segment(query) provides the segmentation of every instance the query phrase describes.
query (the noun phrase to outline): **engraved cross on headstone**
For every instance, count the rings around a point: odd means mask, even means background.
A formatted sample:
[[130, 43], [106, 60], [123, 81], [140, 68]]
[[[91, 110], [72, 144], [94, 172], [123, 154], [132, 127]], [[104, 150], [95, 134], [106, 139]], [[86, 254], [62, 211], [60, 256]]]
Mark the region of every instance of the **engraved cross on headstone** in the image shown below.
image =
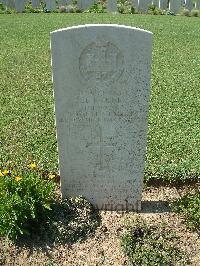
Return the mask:
[[105, 162], [105, 149], [108, 148], [113, 148], [113, 145], [109, 145], [104, 142], [104, 140], [103, 129], [101, 125], [99, 128], [99, 132], [98, 141], [94, 143], [90, 143], [87, 147], [90, 147], [99, 148], [99, 169], [101, 170], [106, 168], [107, 166]]

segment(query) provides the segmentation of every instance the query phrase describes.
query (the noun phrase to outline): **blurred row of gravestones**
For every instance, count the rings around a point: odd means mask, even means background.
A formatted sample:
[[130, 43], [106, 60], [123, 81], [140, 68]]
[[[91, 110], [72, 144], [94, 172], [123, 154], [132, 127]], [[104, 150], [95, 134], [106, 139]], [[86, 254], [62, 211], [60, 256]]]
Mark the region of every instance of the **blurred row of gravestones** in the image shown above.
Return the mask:
[[[45, 6], [45, 10], [49, 11], [53, 11], [60, 7], [68, 5], [77, 4], [77, 8], [84, 11], [88, 9], [95, 4], [96, 0], [78, 0], [74, 2], [73, 0], [42, 0], [44, 1], [38, 0], [0, 0], [0, 2], [8, 8], [15, 9], [19, 13], [24, 12], [26, 4], [30, 4], [34, 9], [41, 8], [41, 2]], [[131, 3], [137, 12], [142, 13], [147, 13], [149, 5], [153, 5], [163, 10], [169, 10], [174, 13], [177, 14], [182, 6], [191, 11], [194, 8], [200, 9], [200, 0], [132, 0]], [[117, 12], [117, 0], [107, 0], [106, 2], [107, 12]]]

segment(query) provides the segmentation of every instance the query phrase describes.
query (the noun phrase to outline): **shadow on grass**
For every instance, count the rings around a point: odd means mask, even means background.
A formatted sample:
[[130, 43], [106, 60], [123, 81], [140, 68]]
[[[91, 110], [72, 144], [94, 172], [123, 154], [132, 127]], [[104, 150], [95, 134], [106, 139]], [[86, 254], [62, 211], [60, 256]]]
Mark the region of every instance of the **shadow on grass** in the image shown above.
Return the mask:
[[24, 247], [29, 250], [29, 255], [31, 255], [34, 249], [42, 249], [42, 251], [46, 253], [47, 256], [51, 257], [49, 251], [57, 244], [64, 245], [70, 248], [72, 244], [77, 242], [81, 242], [85, 240], [90, 236], [94, 235], [96, 228], [101, 224], [101, 219], [98, 211], [94, 209], [92, 205], [82, 197], [78, 197], [74, 199], [66, 199], [61, 202], [54, 202], [49, 213], [47, 218], [40, 224], [32, 224], [30, 232], [32, 232], [28, 235], [24, 235], [17, 238], [15, 244], [19, 249], [19, 254], [22, 247]]
[[169, 202], [167, 201], [142, 201], [142, 208], [140, 212], [143, 213], [158, 213], [171, 212], [171, 207], [170, 209]]

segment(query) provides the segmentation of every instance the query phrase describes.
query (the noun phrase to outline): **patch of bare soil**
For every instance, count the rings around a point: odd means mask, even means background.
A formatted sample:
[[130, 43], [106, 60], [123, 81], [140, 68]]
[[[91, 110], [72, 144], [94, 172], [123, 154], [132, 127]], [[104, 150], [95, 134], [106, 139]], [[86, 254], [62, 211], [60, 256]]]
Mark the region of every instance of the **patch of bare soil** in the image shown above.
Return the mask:
[[141, 217], [151, 224], [157, 224], [164, 223], [166, 227], [176, 232], [180, 239], [179, 247], [190, 255], [191, 265], [197, 266], [200, 265], [200, 239], [197, 233], [192, 232], [187, 229], [181, 217], [171, 211], [168, 202], [178, 198], [191, 188], [185, 187], [178, 188], [162, 186], [157, 188], [153, 187], [145, 189], [143, 193], [142, 204], [142, 211], [139, 213], [132, 212], [126, 213], [104, 211], [100, 212], [101, 223], [100, 224], [92, 235], [88, 236], [84, 241], [71, 244], [67, 243], [58, 244], [49, 244], [47, 239], [41, 243], [41, 239], [38, 239], [38, 245], [33, 244], [30, 240], [26, 245], [19, 245], [10, 243], [6, 243], [4, 239], [0, 239], [0, 265], [12, 266], [20, 265], [29, 266], [27, 265], [35, 266], [39, 265], [52, 266], [60, 265], [67, 266], [90, 266], [105, 265], [103, 266], [113, 265], [118, 266], [129, 265], [128, 260], [123, 254], [120, 245], [120, 236], [122, 235], [124, 228], [124, 223], [128, 220], [133, 219], [137, 217]]

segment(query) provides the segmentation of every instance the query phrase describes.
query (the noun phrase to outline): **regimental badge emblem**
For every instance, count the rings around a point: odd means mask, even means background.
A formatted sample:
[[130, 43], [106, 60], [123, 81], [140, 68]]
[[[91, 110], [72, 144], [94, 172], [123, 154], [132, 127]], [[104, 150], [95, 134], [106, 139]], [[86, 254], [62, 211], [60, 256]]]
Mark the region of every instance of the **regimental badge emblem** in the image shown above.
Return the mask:
[[99, 83], [113, 82], [118, 80], [122, 74], [124, 70], [124, 57], [121, 51], [113, 43], [106, 41], [102, 40], [98, 40], [98, 41], [90, 43], [82, 52], [79, 58], [79, 67], [81, 75], [85, 81]]

